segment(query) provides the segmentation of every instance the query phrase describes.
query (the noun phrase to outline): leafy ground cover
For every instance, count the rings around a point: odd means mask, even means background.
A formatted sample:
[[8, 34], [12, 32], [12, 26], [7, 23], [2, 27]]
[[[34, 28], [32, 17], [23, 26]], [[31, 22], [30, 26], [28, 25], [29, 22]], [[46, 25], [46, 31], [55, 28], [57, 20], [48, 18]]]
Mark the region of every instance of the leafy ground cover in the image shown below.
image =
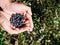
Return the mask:
[[12, 1], [17, 1], [19, 4], [19, 2], [23, 2], [24, 4], [31, 7], [33, 15], [32, 16], [33, 18], [34, 28], [32, 32], [24, 32], [17, 35], [13, 34], [14, 35], [11, 35], [4, 31], [0, 29], [0, 45], [60, 45], [60, 0], [14, 0]]

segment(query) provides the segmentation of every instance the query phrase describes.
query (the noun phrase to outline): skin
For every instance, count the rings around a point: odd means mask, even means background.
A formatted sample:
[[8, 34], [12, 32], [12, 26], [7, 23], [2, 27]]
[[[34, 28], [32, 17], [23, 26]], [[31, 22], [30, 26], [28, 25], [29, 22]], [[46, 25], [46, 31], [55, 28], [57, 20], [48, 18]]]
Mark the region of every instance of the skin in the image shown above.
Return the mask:
[[[18, 3], [14, 2], [16, 3], [11, 3], [11, 0], [3, 0], [5, 1], [0, 0], [0, 5], [3, 9], [5, 11], [0, 11], [0, 20], [1, 28], [5, 31], [6, 31], [10, 34], [16, 34], [26, 31], [30, 32], [28, 31], [32, 31], [33, 27], [32, 15], [31, 8], [21, 3]], [[24, 20], [24, 22], [26, 25], [24, 27], [20, 28], [16, 28], [10, 23], [10, 19], [12, 14], [17, 14], [15, 13], [19, 13], [26, 17], [28, 20]], [[4, 4], [1, 3], [4, 2]]]

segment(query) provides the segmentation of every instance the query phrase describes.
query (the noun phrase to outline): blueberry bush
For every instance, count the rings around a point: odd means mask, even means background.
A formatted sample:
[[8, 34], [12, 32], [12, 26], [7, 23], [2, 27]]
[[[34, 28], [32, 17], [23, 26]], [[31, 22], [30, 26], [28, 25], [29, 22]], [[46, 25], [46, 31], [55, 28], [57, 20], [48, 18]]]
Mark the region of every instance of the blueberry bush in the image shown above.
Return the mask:
[[31, 7], [33, 15], [32, 13], [32, 15], [34, 26], [34, 27], [32, 32], [24, 32], [16, 35], [16, 34], [11, 35], [4, 31], [3, 32], [0, 28], [0, 45], [60, 45], [60, 0], [13, 0], [14, 3], [15, 1], [19, 3], [22, 2], [26, 5]]

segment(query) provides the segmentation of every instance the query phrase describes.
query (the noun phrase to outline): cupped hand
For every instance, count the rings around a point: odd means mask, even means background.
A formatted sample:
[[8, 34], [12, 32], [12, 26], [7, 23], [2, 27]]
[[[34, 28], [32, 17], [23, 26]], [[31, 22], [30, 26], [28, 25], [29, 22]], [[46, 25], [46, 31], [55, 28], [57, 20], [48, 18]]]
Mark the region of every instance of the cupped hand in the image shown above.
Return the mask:
[[[0, 20], [1, 28], [6, 31], [10, 34], [16, 34], [26, 31], [32, 31], [33, 27], [32, 15], [31, 8], [21, 3], [20, 4], [16, 3], [10, 3], [7, 5], [6, 6], [3, 10], [5, 11], [0, 11]], [[10, 23], [10, 19], [12, 15], [13, 14], [17, 14], [15, 13], [19, 13], [22, 14], [25, 18], [29, 19], [24, 21], [24, 23], [27, 25], [21, 28], [16, 28]]]

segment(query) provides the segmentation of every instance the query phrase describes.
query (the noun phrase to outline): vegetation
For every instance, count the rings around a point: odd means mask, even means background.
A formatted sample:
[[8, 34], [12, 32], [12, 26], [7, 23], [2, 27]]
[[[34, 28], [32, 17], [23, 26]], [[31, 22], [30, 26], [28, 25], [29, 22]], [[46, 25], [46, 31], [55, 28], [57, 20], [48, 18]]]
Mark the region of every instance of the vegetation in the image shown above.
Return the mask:
[[60, 0], [14, 0], [12, 1], [15, 1], [19, 2], [17, 3], [22, 2], [26, 5], [30, 6], [32, 10], [33, 16], [32, 14], [34, 24], [34, 28], [32, 32], [24, 32], [17, 35], [13, 34], [13, 35], [8, 34], [7, 32], [3, 31], [0, 29], [0, 45], [13, 45], [11, 44], [16, 45], [60, 45]]

